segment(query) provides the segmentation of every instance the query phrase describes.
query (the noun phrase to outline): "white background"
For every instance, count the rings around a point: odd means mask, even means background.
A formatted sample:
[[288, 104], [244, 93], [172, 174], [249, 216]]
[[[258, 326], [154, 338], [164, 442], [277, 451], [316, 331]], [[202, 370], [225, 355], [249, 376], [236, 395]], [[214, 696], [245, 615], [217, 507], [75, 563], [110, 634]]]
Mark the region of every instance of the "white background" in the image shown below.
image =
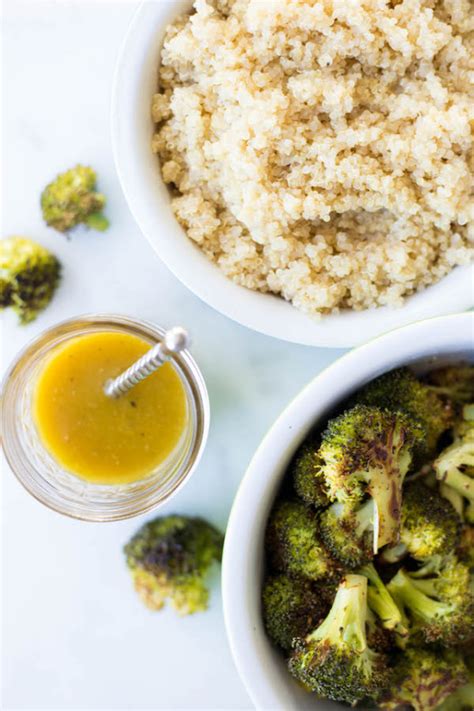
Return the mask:
[[[192, 296], [158, 261], [131, 218], [115, 174], [110, 145], [109, 108], [113, 70], [119, 47], [137, 2], [32, 1], [3, 0], [3, 157], [2, 236], [21, 234], [38, 240], [56, 253], [64, 265], [64, 281], [53, 303], [30, 327], [19, 327], [12, 312], [1, 316], [2, 370], [29, 339], [58, 321], [85, 312], [119, 312], [149, 319], [165, 326], [182, 323], [194, 334], [194, 353], [204, 373], [210, 393], [213, 420], [207, 449], [193, 481], [160, 513], [175, 511], [203, 515], [224, 529], [234, 495], [252, 453], [277, 415], [302, 386], [342, 352], [334, 350], [312, 349], [280, 342], [251, 332], [223, 318]], [[169, 610], [153, 614], [141, 606], [133, 591], [123, 562], [122, 545], [143, 520], [97, 525], [81, 523], [54, 514], [29, 497], [2, 461], [2, 709], [248, 709], [252, 706], [235, 670], [225, 637], [219, 585], [216, 579], [209, 612], [180, 620]], [[100, 177], [100, 187], [108, 197], [107, 213], [113, 225], [107, 233], [76, 232], [70, 241], [43, 225], [38, 204], [41, 190], [55, 175], [79, 162], [94, 165]]]

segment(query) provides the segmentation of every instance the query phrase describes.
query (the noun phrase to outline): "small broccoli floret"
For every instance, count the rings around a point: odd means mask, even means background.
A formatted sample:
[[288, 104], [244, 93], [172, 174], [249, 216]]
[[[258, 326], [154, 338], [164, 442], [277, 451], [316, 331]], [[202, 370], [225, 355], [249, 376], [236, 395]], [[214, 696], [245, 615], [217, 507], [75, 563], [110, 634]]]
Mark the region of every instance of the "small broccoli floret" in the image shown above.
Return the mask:
[[316, 516], [310, 508], [299, 502], [281, 501], [275, 507], [270, 517], [266, 533], [266, 547], [271, 563], [276, 570], [305, 577], [312, 580], [337, 574], [338, 566], [324, 546], [318, 535]]
[[61, 232], [67, 232], [82, 223], [93, 229], [104, 231], [109, 225], [108, 220], [102, 213], [106, 201], [105, 196], [95, 190], [97, 179], [95, 171], [87, 166], [78, 165], [73, 168], [61, 174], [43, 190], [41, 197], [41, 204], [44, 220], [48, 225]]
[[325, 488], [325, 483], [320, 471], [320, 462], [318, 458], [318, 448], [314, 443], [307, 442], [300, 447], [290, 468], [289, 473], [293, 480], [295, 490], [299, 497], [309, 504], [319, 507], [323, 507], [327, 505], [329, 501]]
[[455, 548], [459, 539], [460, 519], [450, 503], [435, 491], [425, 486], [421, 481], [417, 480], [407, 485], [404, 489], [402, 507], [401, 530], [401, 541], [412, 556], [420, 560], [426, 559], [434, 555], [444, 555]]
[[449, 555], [446, 559], [436, 558], [430, 560], [418, 571], [410, 572], [401, 569], [388, 584], [387, 588], [397, 604], [404, 612], [410, 622], [410, 633], [416, 637], [420, 635], [427, 643], [438, 643], [447, 646], [454, 646], [467, 643], [474, 637], [474, 601], [470, 585], [469, 567]]
[[167, 598], [181, 616], [207, 609], [209, 592], [205, 584], [206, 576], [213, 562], [219, 562], [222, 554], [223, 537], [221, 533], [203, 519], [174, 515], [154, 519], [143, 526], [124, 548], [126, 559], [136, 590], [145, 604], [151, 609], [158, 610], [162, 608]]
[[323, 436], [319, 454], [322, 461], [321, 472], [326, 482], [329, 497], [342, 503], [358, 503], [370, 496], [375, 502], [374, 531], [374, 552], [384, 545], [397, 542], [400, 524], [402, 484], [410, 465], [413, 442], [419, 433], [412, 428], [409, 420], [405, 415], [374, 407], [356, 406], [330, 422]]
[[385, 374], [371, 382], [357, 394], [356, 399], [358, 403], [371, 406], [377, 406], [394, 411], [401, 411], [407, 414], [413, 423], [418, 422], [424, 432], [424, 436], [416, 440], [414, 450], [414, 457], [417, 465], [420, 465], [435, 454], [438, 441], [440, 437], [452, 424], [453, 413], [451, 404], [419, 381], [409, 369], [401, 368]]
[[395, 665], [393, 681], [390, 691], [379, 703], [379, 707], [387, 711], [396, 711], [400, 709], [411, 708], [415, 711], [433, 711], [456, 690], [465, 685], [468, 679], [467, 670], [461, 655], [453, 651], [435, 652], [420, 648], [410, 648], [400, 655]]
[[372, 558], [374, 554], [374, 535], [375, 505], [373, 499], [369, 499], [361, 504], [348, 502], [344, 503], [335, 503], [321, 513], [319, 523], [321, 536], [330, 553], [348, 567], [353, 568]]
[[368, 603], [369, 607], [378, 617], [383, 627], [390, 630], [396, 630], [398, 634], [406, 635], [407, 631], [404, 627], [402, 614], [400, 610], [384, 584], [373, 564], [368, 564], [357, 570], [358, 574], [363, 575], [368, 579]]
[[0, 241], [0, 308], [12, 307], [19, 317], [22, 324], [27, 323], [35, 319], [39, 312], [49, 304], [59, 283], [61, 267], [56, 257], [43, 247], [31, 240], [15, 236]]
[[297, 578], [291, 578], [284, 574], [268, 577], [264, 584], [262, 596], [263, 616], [266, 630], [270, 638], [279, 646], [286, 650], [291, 649], [293, 638], [306, 636], [327, 614], [329, 606], [324, 596], [313, 583], [305, 579]]
[[[474, 523], [474, 419], [471, 419], [471, 407], [464, 406], [464, 419], [454, 428], [454, 442], [440, 453], [434, 464], [437, 478], [442, 482], [441, 492], [444, 497], [448, 498], [458, 511], [462, 508], [462, 516], [467, 522]], [[460, 496], [462, 501], [455, 502]], [[451, 495], [450, 490], [456, 492]]]
[[289, 663], [290, 672], [309, 689], [327, 698], [352, 704], [366, 698], [377, 698], [389, 683], [390, 675], [387, 658], [383, 653], [375, 652], [368, 646], [366, 633], [367, 611], [367, 580], [364, 576], [347, 575], [339, 587], [333, 604], [329, 613], [323, 622], [311, 633], [305, 639], [299, 640]]
[[474, 366], [470, 365], [460, 365], [442, 368], [432, 371], [426, 376], [425, 380], [432, 391], [439, 395], [444, 396], [457, 403], [465, 403], [474, 402]]

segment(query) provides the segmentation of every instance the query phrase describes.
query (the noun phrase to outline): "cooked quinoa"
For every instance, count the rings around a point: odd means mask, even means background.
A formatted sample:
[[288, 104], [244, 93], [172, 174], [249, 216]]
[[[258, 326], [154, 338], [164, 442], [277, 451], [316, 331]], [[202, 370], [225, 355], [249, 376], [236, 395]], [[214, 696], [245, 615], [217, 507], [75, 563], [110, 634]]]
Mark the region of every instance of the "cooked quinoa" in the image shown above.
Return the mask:
[[182, 16], [168, 28], [162, 52], [159, 91], [153, 98], [153, 117], [157, 125], [152, 147], [161, 159], [163, 179], [171, 186], [173, 211], [191, 239], [235, 282], [251, 289], [278, 294], [309, 314], [400, 304], [404, 296], [434, 283], [458, 265], [469, 263], [474, 253], [474, 2], [468, 0], [196, 0], [192, 14]]

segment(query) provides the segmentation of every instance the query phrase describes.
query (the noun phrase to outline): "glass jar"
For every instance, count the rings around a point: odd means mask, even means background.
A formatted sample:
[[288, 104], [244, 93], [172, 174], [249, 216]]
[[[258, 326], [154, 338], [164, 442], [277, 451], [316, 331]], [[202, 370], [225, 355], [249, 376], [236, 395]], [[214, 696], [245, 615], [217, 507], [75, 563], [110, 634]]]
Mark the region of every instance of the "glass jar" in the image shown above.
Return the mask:
[[134, 335], [154, 345], [162, 339], [165, 330], [152, 324], [123, 316], [98, 314], [82, 316], [62, 323], [43, 333], [28, 345], [19, 355], [6, 374], [2, 386], [0, 422], [5, 456], [13, 472], [24, 487], [38, 500], [53, 510], [77, 519], [100, 522], [120, 520], [145, 513], [168, 500], [183, 486], [197, 466], [207, 439], [210, 417], [209, 400], [204, 380], [196, 363], [188, 351], [183, 351], [173, 357], [173, 366], [180, 377], [186, 393], [188, 412], [186, 427], [178, 445], [168, 458], [141, 480], [125, 484], [96, 484], [86, 481], [67, 471], [55, 460], [42, 444], [33, 417], [32, 401], [38, 376], [47, 360], [57, 348], [73, 338], [98, 332], [110, 331]]

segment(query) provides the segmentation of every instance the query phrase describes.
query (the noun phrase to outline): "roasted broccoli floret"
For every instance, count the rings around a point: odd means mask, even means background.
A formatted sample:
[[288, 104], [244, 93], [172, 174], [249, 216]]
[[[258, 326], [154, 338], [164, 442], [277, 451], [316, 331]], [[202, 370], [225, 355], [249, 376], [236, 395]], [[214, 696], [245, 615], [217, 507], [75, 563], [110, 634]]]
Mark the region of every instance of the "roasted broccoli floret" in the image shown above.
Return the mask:
[[81, 223], [93, 229], [103, 231], [109, 226], [108, 220], [102, 213], [106, 200], [104, 195], [96, 191], [97, 176], [92, 168], [82, 165], [78, 165], [73, 168], [61, 174], [43, 190], [41, 197], [41, 205], [44, 219], [47, 224], [60, 232], [68, 232]]
[[450, 404], [417, 379], [411, 371], [405, 368], [401, 368], [385, 374], [371, 382], [356, 395], [356, 402], [366, 405], [382, 407], [394, 411], [402, 411], [408, 415], [413, 424], [418, 423], [425, 434], [416, 440], [414, 450], [415, 464], [419, 466], [435, 454], [438, 441], [440, 437], [452, 424], [453, 412]]
[[347, 575], [339, 587], [333, 604], [329, 613], [323, 622], [305, 638], [298, 641], [289, 663], [290, 672], [309, 689], [327, 698], [352, 704], [366, 698], [377, 698], [389, 684], [390, 676], [387, 657], [382, 653], [373, 651], [368, 645], [366, 632], [367, 612], [367, 577], [356, 575]]
[[432, 371], [426, 376], [425, 380], [432, 391], [439, 395], [444, 396], [457, 403], [465, 403], [474, 402], [474, 366], [470, 365], [449, 366]]
[[459, 511], [464, 519], [470, 523], [474, 523], [474, 418], [471, 406], [463, 406], [464, 419], [454, 428], [454, 442], [440, 453], [434, 464], [437, 478], [442, 482], [440, 490], [443, 496], [449, 499], [454, 507]]
[[378, 617], [382, 626], [387, 629], [392, 630], [396, 630], [398, 634], [406, 635], [407, 631], [404, 626], [402, 613], [387, 589], [373, 564], [368, 564], [357, 570], [358, 574], [363, 575], [368, 579], [368, 590], [367, 594], [369, 607]]
[[417, 480], [407, 485], [404, 489], [403, 493], [401, 527], [401, 542], [405, 545], [408, 552], [415, 558], [421, 560], [426, 559], [434, 555], [443, 555], [451, 551], [456, 547], [459, 538], [460, 518], [450, 503], [435, 491], [425, 486], [421, 481]]
[[390, 691], [379, 702], [379, 707], [387, 711], [396, 711], [400, 709], [410, 708], [416, 711], [433, 711], [456, 690], [465, 685], [468, 679], [467, 670], [461, 655], [453, 651], [435, 652], [420, 648], [409, 648], [399, 656], [395, 665], [393, 680]]
[[323, 507], [327, 505], [329, 501], [326, 491], [324, 479], [321, 474], [317, 445], [311, 442], [307, 442], [300, 447], [290, 468], [290, 476], [292, 477], [295, 490], [299, 497], [309, 504], [319, 507]]
[[388, 584], [387, 588], [397, 604], [404, 612], [409, 623], [410, 633], [416, 638], [420, 636], [428, 643], [437, 643], [447, 646], [454, 646], [470, 642], [474, 635], [474, 600], [470, 584], [469, 567], [451, 555], [444, 559], [437, 557], [429, 560], [420, 570], [411, 572], [401, 569]]
[[291, 649], [293, 639], [297, 637], [304, 637], [324, 618], [328, 611], [329, 605], [324, 594], [316, 585], [308, 580], [300, 578], [291, 578], [284, 574], [268, 577], [264, 584], [262, 595], [263, 618], [266, 630], [270, 638], [279, 646], [286, 650]]
[[0, 240], [0, 308], [12, 307], [19, 317], [21, 323], [27, 323], [35, 319], [39, 312], [49, 304], [59, 283], [61, 267], [57, 258], [42, 246], [29, 239], [17, 236]]
[[310, 508], [299, 502], [287, 501], [281, 501], [275, 507], [270, 517], [266, 533], [266, 548], [271, 564], [275, 570], [301, 576], [314, 580], [328, 576], [336, 575], [339, 567], [324, 546], [318, 535], [316, 515]]
[[207, 574], [213, 562], [219, 562], [222, 554], [223, 536], [219, 531], [203, 519], [174, 515], [156, 518], [143, 526], [124, 548], [127, 563], [136, 590], [143, 601], [150, 609], [161, 610], [167, 598], [180, 616], [207, 609], [209, 593], [205, 583]]
[[368, 496], [374, 500], [374, 552], [384, 545], [397, 542], [399, 532], [403, 481], [411, 462], [411, 450], [418, 431], [413, 429], [407, 416], [374, 407], [357, 406], [330, 421], [323, 435], [319, 454], [322, 462], [321, 472], [326, 482], [329, 497], [341, 503], [362, 503]]
[[348, 568], [353, 568], [371, 559], [374, 554], [374, 537], [375, 503], [371, 498], [361, 504], [349, 502], [343, 503], [336, 502], [323, 511], [320, 515], [319, 523], [321, 536], [329, 551]]

